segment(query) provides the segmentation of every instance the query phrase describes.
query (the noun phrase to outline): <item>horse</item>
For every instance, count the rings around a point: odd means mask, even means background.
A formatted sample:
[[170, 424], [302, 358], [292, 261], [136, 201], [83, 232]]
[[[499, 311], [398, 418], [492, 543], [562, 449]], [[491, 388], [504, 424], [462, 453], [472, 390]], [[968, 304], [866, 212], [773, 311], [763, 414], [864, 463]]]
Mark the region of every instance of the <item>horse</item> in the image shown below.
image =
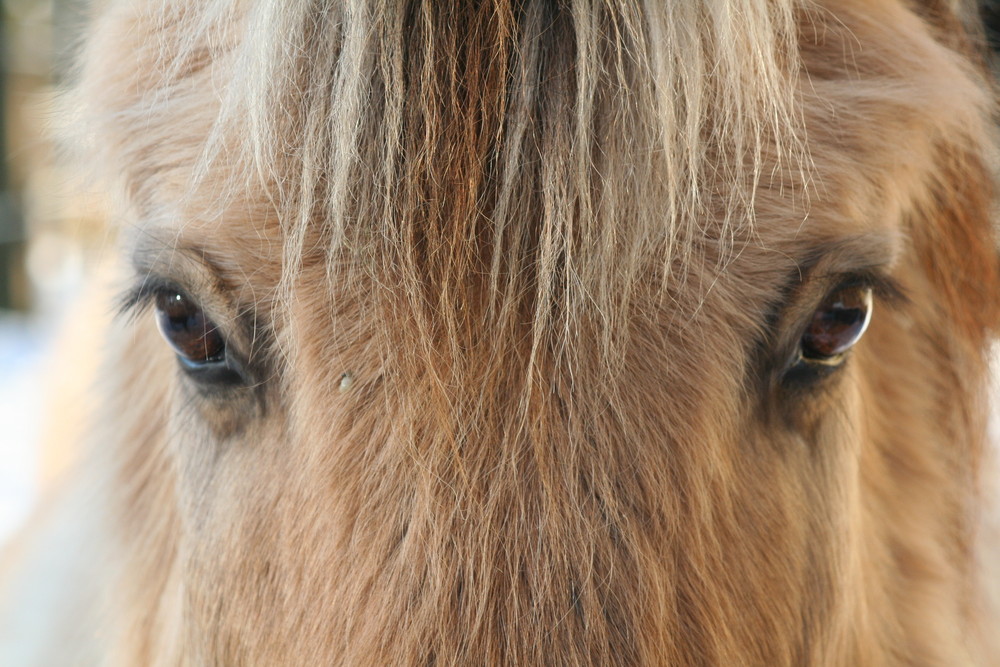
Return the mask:
[[96, 4], [64, 102], [68, 155], [114, 196], [121, 257], [116, 316], [102, 326], [104, 307], [90, 306], [72, 318], [75, 327], [105, 326], [99, 405], [78, 466], [7, 552], [0, 618], [4, 664], [213, 665], [997, 665], [988, 520], [987, 361], [1000, 317], [1000, 256], [993, 221], [994, 98], [985, 30], [978, 8], [960, 0], [485, 0], [477, 3], [424, 0], [105, 0]]

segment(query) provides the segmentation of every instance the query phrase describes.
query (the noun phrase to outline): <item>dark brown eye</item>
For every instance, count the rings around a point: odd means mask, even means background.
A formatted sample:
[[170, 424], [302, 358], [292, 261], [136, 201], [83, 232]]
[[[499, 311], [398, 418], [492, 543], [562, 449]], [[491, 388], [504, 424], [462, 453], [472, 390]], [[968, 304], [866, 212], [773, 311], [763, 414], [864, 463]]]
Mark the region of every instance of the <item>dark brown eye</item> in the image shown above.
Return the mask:
[[849, 285], [840, 287], [829, 294], [814, 314], [801, 340], [801, 352], [803, 360], [832, 365], [840, 362], [844, 353], [857, 343], [867, 328], [871, 318], [872, 306], [872, 288], [866, 285]]
[[224, 358], [225, 346], [224, 340], [214, 323], [208, 319], [202, 309], [182, 294], [174, 291], [162, 291], [156, 297], [156, 315], [160, 331], [170, 345], [185, 362], [196, 365], [219, 361]]

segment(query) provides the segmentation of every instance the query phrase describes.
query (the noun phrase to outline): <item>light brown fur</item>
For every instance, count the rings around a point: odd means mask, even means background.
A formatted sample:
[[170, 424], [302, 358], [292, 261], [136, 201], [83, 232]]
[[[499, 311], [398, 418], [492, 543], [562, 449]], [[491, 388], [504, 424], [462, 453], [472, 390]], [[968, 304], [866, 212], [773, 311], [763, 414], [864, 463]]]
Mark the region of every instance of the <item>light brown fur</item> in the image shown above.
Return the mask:
[[[260, 370], [258, 386], [223, 397], [203, 397], [180, 372], [147, 315], [113, 324], [92, 466], [75, 488], [99, 487], [89, 506], [104, 522], [90, 580], [95, 609], [84, 628], [105, 663], [125, 665], [346, 664], [948, 665], [997, 663], [973, 557], [985, 434], [984, 355], [1000, 314], [998, 254], [992, 225], [991, 96], [968, 13], [938, 2], [916, 9], [895, 1], [676, 3], [343, 2], [319, 14], [311, 3], [157, 2], [107, 2], [93, 28], [76, 94], [85, 144], [123, 189], [122, 220], [132, 280], [154, 273], [181, 282]], [[785, 388], [776, 370], [834, 276], [874, 267], [888, 273], [908, 298], [877, 305], [871, 329], [843, 368], [808, 391]], [[355, 378], [348, 392], [337, 391], [343, 372]]]

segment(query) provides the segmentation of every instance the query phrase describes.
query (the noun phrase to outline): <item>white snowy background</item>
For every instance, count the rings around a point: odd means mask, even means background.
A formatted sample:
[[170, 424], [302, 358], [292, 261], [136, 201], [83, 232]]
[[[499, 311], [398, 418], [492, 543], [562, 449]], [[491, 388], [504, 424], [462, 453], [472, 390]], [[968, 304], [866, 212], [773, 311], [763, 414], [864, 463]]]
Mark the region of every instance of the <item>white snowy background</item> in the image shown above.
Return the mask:
[[79, 293], [83, 278], [78, 258], [64, 258], [76, 267], [62, 266], [58, 282], [40, 290], [36, 308], [30, 315], [0, 310], [0, 545], [24, 521], [37, 499], [42, 472], [41, 467], [41, 442], [43, 433], [60, 415], [49, 414], [47, 399], [57, 387], [58, 378], [52, 372], [52, 352], [58, 335], [62, 335], [67, 310]]
[[10, 534], [25, 517], [35, 498], [37, 489], [39, 444], [43, 416], [41, 372], [45, 348], [51, 335], [48, 327], [33, 318], [21, 315], [0, 315], [0, 422], [2, 433], [0, 440], [0, 541]]

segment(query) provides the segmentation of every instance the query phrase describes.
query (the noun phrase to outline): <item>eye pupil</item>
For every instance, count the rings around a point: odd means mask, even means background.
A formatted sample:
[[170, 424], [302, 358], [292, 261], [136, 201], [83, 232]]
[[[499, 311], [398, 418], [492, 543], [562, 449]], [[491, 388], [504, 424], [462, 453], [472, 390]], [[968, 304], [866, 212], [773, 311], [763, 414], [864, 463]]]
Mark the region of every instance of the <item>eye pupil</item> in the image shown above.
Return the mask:
[[801, 340], [802, 356], [808, 360], [827, 361], [837, 358], [851, 348], [863, 335], [870, 321], [872, 308], [872, 290], [866, 286], [841, 287], [830, 294], [816, 311]]
[[187, 361], [194, 363], [203, 363], [220, 359], [225, 351], [224, 341], [215, 324], [208, 319], [203, 310], [182, 294], [175, 292], [163, 292], [156, 297], [156, 316], [161, 333], [177, 354]]

